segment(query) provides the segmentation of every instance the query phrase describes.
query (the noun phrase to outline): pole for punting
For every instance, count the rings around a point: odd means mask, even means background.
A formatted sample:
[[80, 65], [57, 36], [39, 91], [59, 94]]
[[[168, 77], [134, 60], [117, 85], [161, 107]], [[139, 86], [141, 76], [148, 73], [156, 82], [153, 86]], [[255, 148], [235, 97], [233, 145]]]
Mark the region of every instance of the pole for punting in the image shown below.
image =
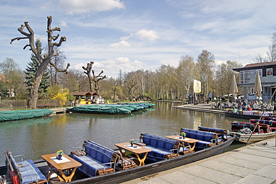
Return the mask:
[[[256, 124], [256, 126], [254, 128], [247, 141], [247, 145], [248, 143], [248, 142], [250, 139], [253, 133], [257, 127], [259, 123], [259, 122], [262, 118], [264, 114], [264, 111], [266, 111], [267, 107], [269, 103], [272, 99], [272, 98], [275, 94], [276, 90], [275, 90], [270, 99], [265, 108], [263, 111], [261, 116]], [[276, 145], [276, 133], [275, 135], [275, 147]]]

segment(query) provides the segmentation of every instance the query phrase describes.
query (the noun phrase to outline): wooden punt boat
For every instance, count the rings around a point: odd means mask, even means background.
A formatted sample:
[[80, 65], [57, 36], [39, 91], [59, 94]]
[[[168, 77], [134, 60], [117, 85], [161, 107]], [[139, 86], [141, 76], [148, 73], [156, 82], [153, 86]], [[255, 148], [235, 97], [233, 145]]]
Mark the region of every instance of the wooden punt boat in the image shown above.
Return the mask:
[[227, 112], [226, 110], [225, 115], [225, 116], [233, 118], [244, 119], [257, 119], [261, 117], [258, 115], [254, 115], [240, 114], [235, 113], [231, 112]]
[[[220, 144], [188, 154], [169, 159], [164, 160], [147, 164], [143, 166], [139, 167], [132, 168], [125, 170], [119, 170], [115, 172], [99, 176], [90, 177], [86, 177], [81, 173], [76, 173], [71, 182], [70, 183], [86, 184], [93, 183], [118, 183], [145, 176], [180, 166], [193, 162], [209, 157], [222, 153], [230, 144], [234, 141], [235, 137], [231, 137], [231, 138]], [[40, 160], [35, 162], [34, 163], [46, 177], [49, 172], [48, 166], [44, 160]], [[7, 174], [7, 167], [3, 165], [0, 169], [0, 175], [3, 175]], [[55, 183], [55, 181], [50, 180], [49, 183]], [[60, 183], [57, 180], [56, 183]]]
[[[244, 143], [247, 143], [248, 140], [248, 143], [252, 143], [275, 137], [275, 132], [269, 132], [269, 133], [255, 133], [255, 134], [252, 134], [252, 136], [250, 137], [251, 134], [238, 133], [238, 132], [235, 132], [236, 135], [235, 141], [244, 142]], [[250, 140], [249, 137], [250, 137]]]
[[247, 143], [253, 143], [259, 141], [260, 141], [274, 137], [276, 132], [276, 126], [275, 128], [276, 122], [276, 121], [270, 120], [264, 120], [254, 119], [250, 119], [249, 122], [240, 122], [234, 121], [236, 122], [231, 122], [231, 129], [233, 134], [234, 132], [236, 136], [235, 141], [237, 141]]
[[[263, 112], [251, 111], [252, 112], [248, 111], [242, 111], [239, 113], [233, 113], [233, 112], [229, 110], [230, 111], [225, 111], [225, 116], [234, 118], [245, 119], [258, 119], [260, 118], [262, 114], [261, 113]], [[267, 112], [265, 112], [263, 117], [269, 117], [274, 116], [273, 113], [274, 112], [269, 111]]]

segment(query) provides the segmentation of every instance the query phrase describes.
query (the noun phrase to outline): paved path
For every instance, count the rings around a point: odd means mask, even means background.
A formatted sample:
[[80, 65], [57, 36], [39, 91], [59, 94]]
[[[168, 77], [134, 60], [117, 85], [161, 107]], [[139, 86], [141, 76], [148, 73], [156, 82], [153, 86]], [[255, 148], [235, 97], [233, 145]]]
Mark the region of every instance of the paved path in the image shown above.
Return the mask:
[[218, 155], [199, 161], [155, 174], [125, 182], [124, 184], [169, 184], [181, 183], [186, 184], [212, 184], [216, 183], [229, 184], [235, 183], [236, 184], [265, 184], [276, 183], [276, 154], [275, 139], [270, 139], [263, 141], [237, 149]]

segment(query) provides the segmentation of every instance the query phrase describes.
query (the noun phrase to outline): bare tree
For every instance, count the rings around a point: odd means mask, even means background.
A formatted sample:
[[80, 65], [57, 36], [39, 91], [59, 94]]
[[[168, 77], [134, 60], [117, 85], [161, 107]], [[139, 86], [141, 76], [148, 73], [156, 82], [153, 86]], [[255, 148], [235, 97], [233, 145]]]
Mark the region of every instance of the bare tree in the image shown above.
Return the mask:
[[[64, 61], [66, 60], [66, 56], [64, 55], [62, 51], [61, 52], [58, 48], [54, 48], [54, 53], [52, 61], [57, 67], [62, 68], [64, 65]], [[57, 70], [55, 70], [55, 68], [51, 66], [50, 69], [51, 86], [55, 85], [56, 84], [60, 84], [60, 81], [57, 80], [61, 78], [61, 77]]]
[[181, 88], [179, 89], [183, 89], [187, 90], [182, 94], [189, 94], [190, 90], [190, 89], [192, 85], [193, 80], [196, 79], [196, 65], [192, 57], [191, 57], [187, 55], [186, 56], [182, 56], [180, 62], [179, 60], [179, 65], [177, 69], [178, 82]]
[[95, 77], [94, 70], [92, 70], [93, 78], [94, 85], [94, 89], [96, 93], [99, 93], [99, 88], [100, 88], [98, 83], [100, 82], [98, 81], [105, 79], [106, 77], [106, 75], [102, 76], [100, 75], [104, 72], [103, 71], [102, 69], [101, 72], [96, 76]]
[[[52, 42], [57, 40], [59, 36], [59, 34], [56, 35], [58, 36], [53, 36], [53, 32], [56, 31], [60, 31], [60, 27], [51, 28], [52, 18], [52, 16], [48, 16], [47, 19], [48, 19], [47, 24], [48, 47], [48, 52], [47, 57], [43, 58], [38, 52], [35, 47], [34, 42], [34, 32], [31, 28], [28, 22], [24, 22], [25, 25], [21, 25], [21, 27], [17, 30], [25, 37], [18, 37], [11, 39], [11, 43], [15, 40], [28, 39], [30, 44], [26, 44], [23, 49], [25, 49], [30, 46], [30, 49], [37, 58], [40, 63], [40, 65], [35, 76], [34, 82], [31, 88], [30, 95], [30, 99], [29, 106], [31, 109], [35, 109], [38, 97], [38, 88], [40, 84], [43, 74], [45, 71], [48, 65], [55, 67], [55, 69], [59, 72], [67, 72], [67, 68], [68, 69], [70, 65], [68, 62], [66, 69], [62, 70], [58, 68], [55, 64], [51, 62], [52, 58], [54, 54], [54, 46], [58, 47], [61, 46], [62, 42], [66, 41], [66, 37], [61, 37], [58, 43], [54, 43]], [[29, 33], [28, 33], [23, 30], [26, 27]]]
[[267, 54], [268, 58], [268, 60], [269, 62], [276, 61], [276, 44], [274, 44], [272, 43], [269, 47], [268, 45], [268, 50], [266, 54]]
[[87, 74], [89, 81], [90, 88], [90, 92], [93, 92], [93, 80], [91, 74], [92, 67], [94, 63], [92, 60], [90, 63], [87, 63], [87, 67], [82, 66], [83, 69], [87, 71], [84, 71], [85, 74]]
[[135, 90], [138, 88], [137, 82], [134, 80], [132, 79], [128, 81], [126, 86], [128, 90], [128, 93], [130, 97], [130, 99], [133, 99]]
[[[93, 81], [94, 83], [94, 88], [97, 93], [99, 92], [99, 87], [98, 83], [99, 81], [104, 79], [105, 77], [106, 79], [106, 75], [102, 76], [100, 75], [104, 72], [103, 71], [102, 69], [101, 72], [96, 76], [95, 76], [94, 70], [92, 70], [92, 69], [94, 62], [92, 61], [89, 63], [87, 63], [87, 67], [82, 66], [83, 69], [87, 71], [84, 71], [85, 74], [87, 74], [89, 80], [90, 88], [90, 92], [93, 92]], [[91, 75], [91, 70], [93, 75], [92, 77]]]
[[215, 61], [215, 59], [214, 55], [206, 50], [202, 50], [202, 53], [199, 55], [197, 61], [198, 59], [197, 65], [199, 69], [199, 78], [201, 82], [202, 90], [203, 95], [204, 93], [204, 99], [210, 93], [208, 92], [212, 90], [209, 89], [210, 84], [212, 84], [213, 80], [213, 74], [212, 69], [214, 65]]

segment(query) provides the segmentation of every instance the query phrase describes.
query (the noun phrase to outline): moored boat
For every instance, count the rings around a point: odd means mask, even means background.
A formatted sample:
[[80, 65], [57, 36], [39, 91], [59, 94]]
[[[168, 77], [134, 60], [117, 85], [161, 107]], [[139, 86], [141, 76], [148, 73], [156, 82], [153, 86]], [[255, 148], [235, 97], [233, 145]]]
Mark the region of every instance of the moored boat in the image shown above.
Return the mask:
[[67, 111], [72, 112], [83, 113], [102, 114], [129, 114], [136, 111], [144, 110], [147, 108], [155, 106], [155, 104], [149, 103], [120, 103], [116, 104], [101, 104], [85, 105], [67, 108], [66, 109]]
[[[91, 177], [86, 176], [81, 172], [76, 172], [75, 176], [72, 179], [71, 183], [117, 183], [130, 180], [136, 178], [162, 171], [167, 170], [179, 166], [183, 165], [215, 155], [222, 153], [233, 141], [235, 137], [230, 137], [219, 144], [213, 143], [215, 144], [204, 149], [194, 149], [197, 151], [187, 154], [170, 157], [169, 159], [164, 159], [159, 161], [145, 160], [145, 164], [139, 167], [135, 167], [124, 170], [117, 164], [114, 164], [115, 172], [109, 173], [102, 175], [98, 175]], [[35, 166], [46, 176], [48, 175], [49, 171], [48, 165], [45, 161], [39, 160], [41, 161], [34, 162]], [[5, 172], [8, 166], [4, 166], [0, 168], [0, 175], [7, 174]], [[99, 147], [105, 150], [109, 150], [103, 146], [99, 145]], [[153, 136], [148, 135], [147, 138], [148, 139], [152, 137], [156, 138], [157, 136]], [[52, 178], [49, 183], [53, 183], [58, 180], [53, 181]], [[138, 143], [134, 145], [140, 146], [142, 143]], [[143, 144], [146, 142], [146, 138], [143, 139]], [[148, 158], [153, 158], [154, 153]], [[185, 137], [186, 141], [188, 142], [189, 138]], [[162, 140], [167, 138], [158, 138]], [[155, 149], [151, 148], [151, 152]], [[178, 134], [179, 139], [182, 139]], [[127, 144], [126, 142], [121, 145]], [[188, 129], [182, 129], [183, 131]], [[114, 145], [120, 145], [119, 143]], [[117, 149], [115, 151], [119, 153]], [[189, 136], [191, 133], [189, 131]], [[96, 145], [96, 143], [92, 143]], [[45, 156], [42, 157], [45, 158]]]
[[235, 141], [237, 141], [245, 143], [252, 143], [260, 141], [271, 138], [275, 137], [275, 132], [271, 132], [267, 133], [261, 133], [251, 134], [253, 135], [249, 134], [241, 133], [236, 133], [236, 137]]
[[[230, 111], [225, 111], [225, 116], [234, 118], [245, 119], [258, 119], [262, 116], [262, 112], [258, 111], [246, 111], [232, 112], [232, 110], [228, 110]], [[268, 112], [264, 112], [263, 117], [269, 117], [273, 116], [273, 112], [271, 111], [266, 111]]]
[[249, 122], [236, 122], [238, 121], [231, 122], [231, 130], [236, 134], [236, 138], [235, 141], [237, 141], [247, 143], [251, 143], [264, 140], [275, 136], [276, 125], [276, 121], [268, 120], [250, 119]]
[[9, 111], [4, 111], [0, 112], [0, 121], [8, 121], [19, 120], [35, 118], [43, 117], [48, 116], [54, 113], [53, 112], [53, 111], [49, 109], [30, 109], [32, 110], [27, 110]]

